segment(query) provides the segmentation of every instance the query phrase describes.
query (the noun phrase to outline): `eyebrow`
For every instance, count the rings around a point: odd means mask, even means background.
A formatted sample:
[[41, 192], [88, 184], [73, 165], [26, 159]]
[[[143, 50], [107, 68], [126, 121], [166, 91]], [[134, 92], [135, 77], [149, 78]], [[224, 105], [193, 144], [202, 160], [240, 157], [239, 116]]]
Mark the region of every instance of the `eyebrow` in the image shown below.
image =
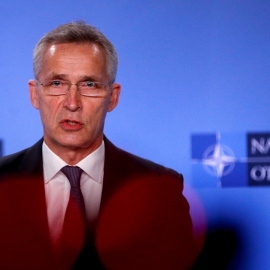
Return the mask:
[[65, 74], [58, 74], [54, 73], [50, 73], [48, 74], [43, 78], [46, 80], [61, 79], [67, 80], [67, 75]]
[[[46, 80], [50, 80], [59, 79], [68, 80], [68, 75], [66, 74], [62, 74], [50, 73], [52, 74], [47, 74], [44, 79]], [[83, 75], [85, 76], [81, 76], [78, 81], [80, 82], [81, 81], [87, 81], [100, 82], [100, 80], [93, 76]]]
[[100, 80], [93, 76], [89, 76], [85, 75], [87, 76], [82, 76], [80, 80], [78, 81], [88, 81], [99, 82]]

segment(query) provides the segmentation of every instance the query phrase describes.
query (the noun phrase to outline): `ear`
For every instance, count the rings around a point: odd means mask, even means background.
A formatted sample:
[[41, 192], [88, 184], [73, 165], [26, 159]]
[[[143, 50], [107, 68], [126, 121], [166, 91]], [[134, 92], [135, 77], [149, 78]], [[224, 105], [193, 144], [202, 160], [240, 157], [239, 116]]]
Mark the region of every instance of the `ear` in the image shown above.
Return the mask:
[[30, 98], [31, 102], [34, 107], [34, 108], [39, 109], [38, 94], [37, 95], [36, 82], [33, 80], [29, 80], [28, 84], [29, 88]]
[[121, 89], [121, 85], [118, 83], [114, 83], [112, 86], [112, 91], [110, 95], [110, 99], [108, 108], [108, 112], [110, 112], [117, 106], [119, 99]]

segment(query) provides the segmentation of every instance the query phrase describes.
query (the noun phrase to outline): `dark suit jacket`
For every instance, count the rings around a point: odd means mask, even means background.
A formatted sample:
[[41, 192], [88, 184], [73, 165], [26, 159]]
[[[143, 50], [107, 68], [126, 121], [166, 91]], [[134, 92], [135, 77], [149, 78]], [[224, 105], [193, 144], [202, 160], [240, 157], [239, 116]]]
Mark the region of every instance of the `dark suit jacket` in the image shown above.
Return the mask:
[[[182, 194], [183, 186], [183, 179], [181, 174], [145, 159], [135, 156], [116, 147], [104, 136], [105, 146], [105, 160], [103, 189], [99, 219], [96, 228], [95, 242], [93, 246], [86, 245], [72, 264], [74, 269], [189, 269], [196, 256], [192, 233], [192, 224], [189, 212], [189, 205]], [[48, 227], [43, 177], [42, 154], [42, 139], [33, 146], [20, 152], [0, 158], [0, 269], [60, 269], [62, 264], [56, 264], [52, 254]], [[70, 264], [62, 268], [71, 268]]]

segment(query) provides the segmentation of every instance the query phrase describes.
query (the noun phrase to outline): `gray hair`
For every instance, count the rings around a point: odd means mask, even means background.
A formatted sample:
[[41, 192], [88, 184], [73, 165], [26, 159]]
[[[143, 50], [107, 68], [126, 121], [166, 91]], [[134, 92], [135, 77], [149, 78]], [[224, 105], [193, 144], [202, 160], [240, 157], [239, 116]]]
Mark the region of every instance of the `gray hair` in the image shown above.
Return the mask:
[[87, 42], [99, 45], [104, 49], [106, 54], [107, 70], [108, 75], [111, 83], [115, 81], [117, 70], [118, 62], [118, 58], [117, 53], [112, 43], [96, 28], [87, 24], [83, 21], [78, 21], [74, 22], [61, 25], [55, 29], [44, 35], [37, 44], [34, 50], [33, 57], [33, 65], [34, 75], [37, 80], [42, 67], [42, 63], [43, 57], [48, 47], [53, 44], [72, 43], [82, 43]]

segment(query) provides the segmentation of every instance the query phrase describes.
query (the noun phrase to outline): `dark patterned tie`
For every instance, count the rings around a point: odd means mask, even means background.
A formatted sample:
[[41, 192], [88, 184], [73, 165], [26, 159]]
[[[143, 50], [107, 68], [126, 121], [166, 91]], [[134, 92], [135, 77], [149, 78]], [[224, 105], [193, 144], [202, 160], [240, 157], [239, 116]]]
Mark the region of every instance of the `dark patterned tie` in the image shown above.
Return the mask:
[[83, 196], [80, 187], [80, 178], [83, 170], [76, 166], [64, 166], [61, 170], [66, 176], [69, 180], [71, 185], [70, 196], [69, 202], [67, 207], [64, 221], [61, 239], [59, 258], [58, 257], [60, 265], [64, 266], [63, 269], [71, 269], [71, 267], [76, 260], [83, 247], [85, 240], [85, 223], [86, 219], [85, 212], [85, 206]]
[[80, 180], [82, 172], [82, 169], [76, 166], [66, 166], [61, 169], [61, 170], [66, 176], [69, 179], [71, 187], [70, 194], [70, 199], [72, 199], [73, 198], [76, 202], [78, 206], [81, 211], [82, 214], [85, 218], [85, 206], [83, 197], [80, 186]]

